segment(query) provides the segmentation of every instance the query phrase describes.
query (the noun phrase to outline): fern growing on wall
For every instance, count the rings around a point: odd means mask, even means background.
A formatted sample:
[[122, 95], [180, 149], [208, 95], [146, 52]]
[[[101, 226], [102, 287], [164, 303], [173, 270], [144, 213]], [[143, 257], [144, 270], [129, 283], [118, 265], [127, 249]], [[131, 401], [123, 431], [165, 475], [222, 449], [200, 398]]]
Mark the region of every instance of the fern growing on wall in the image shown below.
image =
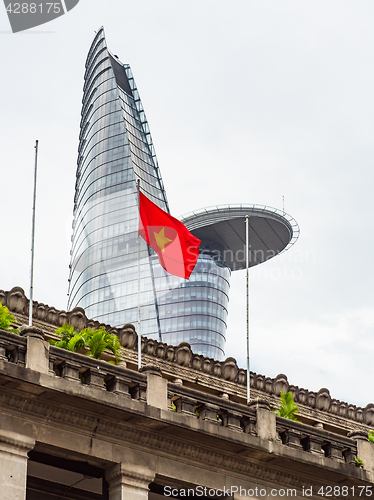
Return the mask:
[[19, 330], [15, 328], [11, 328], [13, 323], [17, 323], [13, 315], [9, 312], [8, 308], [4, 306], [0, 303], [0, 330], [11, 331], [9, 332], [15, 333], [19, 333]]
[[109, 333], [102, 327], [95, 330], [90, 328], [86, 328], [80, 331], [77, 330], [72, 326], [68, 324], [65, 324], [54, 332], [62, 339], [58, 341], [50, 339], [49, 341], [52, 345], [71, 351], [80, 353], [96, 359], [99, 359], [104, 351], [109, 350], [115, 357], [115, 364], [118, 364], [119, 360], [119, 350], [121, 346], [117, 336]]
[[281, 402], [277, 404], [278, 409], [275, 412], [275, 414], [281, 417], [289, 419], [294, 421], [298, 421], [295, 415], [299, 410], [299, 406], [295, 403], [291, 392], [283, 393], [281, 390], [280, 394]]

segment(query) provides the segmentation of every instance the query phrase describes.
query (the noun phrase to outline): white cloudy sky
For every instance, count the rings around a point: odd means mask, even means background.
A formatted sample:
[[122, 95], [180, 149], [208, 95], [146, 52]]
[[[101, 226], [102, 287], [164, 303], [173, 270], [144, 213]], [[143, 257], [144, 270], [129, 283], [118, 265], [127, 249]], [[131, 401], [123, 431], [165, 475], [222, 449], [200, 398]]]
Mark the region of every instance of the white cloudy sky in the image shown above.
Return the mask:
[[[24, 33], [12, 34], [5, 10], [0, 6], [1, 81], [1, 213], [0, 288], [7, 290], [20, 285], [28, 294], [29, 282], [32, 193], [35, 139], [40, 141], [36, 235], [35, 300], [64, 309], [66, 305], [70, 234], [85, 57], [96, 29], [104, 24], [109, 47], [122, 61], [131, 64], [149, 122], [172, 213], [176, 216], [206, 206], [230, 203], [256, 203], [281, 208], [284, 195], [286, 210], [300, 223], [301, 237], [291, 251], [251, 271], [251, 370], [270, 376], [285, 373], [291, 383], [314, 391], [326, 386], [335, 398], [364, 406], [373, 400], [374, 324], [373, 200], [374, 65], [373, 0], [178, 0], [80, 0], [78, 6], [62, 18]], [[236, 357], [240, 365], [245, 366], [245, 273], [238, 272], [232, 277], [227, 349], [227, 355]]]

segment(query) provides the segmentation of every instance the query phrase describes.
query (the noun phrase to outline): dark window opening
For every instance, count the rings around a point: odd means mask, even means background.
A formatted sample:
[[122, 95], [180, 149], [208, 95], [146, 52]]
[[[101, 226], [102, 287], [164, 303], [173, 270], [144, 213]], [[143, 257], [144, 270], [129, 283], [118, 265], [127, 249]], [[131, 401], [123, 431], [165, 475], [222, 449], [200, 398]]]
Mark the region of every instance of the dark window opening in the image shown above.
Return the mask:
[[88, 463], [75, 460], [57, 457], [34, 451], [29, 452], [26, 496], [26, 500], [56, 500], [56, 498], [62, 498], [66, 500], [109, 500], [108, 484], [105, 479], [105, 473], [104, 469], [93, 466]]

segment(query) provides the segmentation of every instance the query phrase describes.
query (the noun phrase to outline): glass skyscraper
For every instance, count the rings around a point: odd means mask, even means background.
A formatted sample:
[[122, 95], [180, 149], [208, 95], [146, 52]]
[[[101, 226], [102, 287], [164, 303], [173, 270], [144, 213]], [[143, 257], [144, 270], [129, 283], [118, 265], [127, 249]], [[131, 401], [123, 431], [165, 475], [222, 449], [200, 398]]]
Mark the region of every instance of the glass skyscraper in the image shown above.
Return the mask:
[[[136, 183], [139, 178], [141, 191], [162, 209], [170, 212], [147, 121], [129, 64], [123, 64], [107, 50], [104, 30], [100, 29], [94, 39], [87, 57], [81, 119], [75, 192], [74, 215], [70, 271], [68, 308], [79, 306], [85, 309], [87, 316], [104, 323], [119, 327], [126, 323], [138, 323], [138, 277], [140, 280], [141, 334], [175, 345], [187, 340], [195, 352], [221, 360], [224, 352], [228, 303], [229, 283], [231, 271], [241, 267], [236, 257], [232, 258], [233, 240], [228, 236], [226, 224], [231, 226], [254, 206], [238, 208], [222, 207], [204, 211], [202, 220], [200, 212], [189, 215], [184, 221], [187, 227], [202, 240], [201, 251], [197, 264], [189, 280], [170, 275], [161, 266], [155, 253], [142, 239], [138, 242], [138, 208]], [[296, 226], [278, 213], [275, 217], [282, 234], [275, 253], [281, 252], [294, 239]], [[243, 244], [243, 237], [237, 245]], [[254, 213], [253, 217], [262, 218]]]

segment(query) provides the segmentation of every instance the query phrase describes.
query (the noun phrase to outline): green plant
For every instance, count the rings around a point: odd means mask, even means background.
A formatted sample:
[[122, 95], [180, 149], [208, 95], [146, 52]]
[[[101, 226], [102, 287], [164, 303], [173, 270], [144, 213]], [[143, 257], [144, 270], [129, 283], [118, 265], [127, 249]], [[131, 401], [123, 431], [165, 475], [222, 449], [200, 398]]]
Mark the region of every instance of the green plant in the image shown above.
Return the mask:
[[68, 350], [76, 352], [85, 351], [85, 341], [79, 331], [75, 330], [73, 326], [66, 324], [65, 324], [54, 332], [62, 339], [58, 341], [50, 339], [49, 341], [52, 345]]
[[277, 404], [278, 409], [275, 412], [275, 414], [281, 417], [289, 419], [294, 421], [298, 421], [295, 415], [299, 410], [299, 408], [295, 402], [291, 392], [283, 393], [281, 390], [280, 396], [281, 402]]
[[363, 460], [356, 456], [355, 459], [355, 463], [356, 467], [362, 468], [364, 467], [364, 463]]
[[368, 438], [368, 440], [372, 443], [374, 443], [374, 430], [370, 430], [372, 431], [369, 431]]
[[54, 332], [62, 339], [58, 341], [50, 339], [52, 345], [72, 351], [81, 353], [93, 358], [99, 359], [103, 352], [107, 350], [111, 351], [115, 357], [115, 364], [118, 364], [119, 360], [119, 356], [118, 352], [121, 346], [117, 336], [109, 333], [102, 327], [96, 330], [89, 328], [84, 329], [80, 331], [75, 330], [73, 326], [65, 324]]
[[85, 329], [80, 332], [82, 336], [86, 343], [86, 346], [89, 348], [88, 355], [89, 356], [99, 360], [101, 354], [106, 350], [111, 351], [114, 355], [116, 359], [116, 365], [119, 361], [118, 352], [121, 346], [119, 340], [117, 336], [109, 333], [102, 327], [98, 328], [100, 329], [94, 330], [89, 328]]
[[5, 330], [14, 333], [19, 333], [18, 329], [11, 328], [12, 323], [17, 323], [17, 322], [12, 314], [10, 313], [9, 312], [8, 308], [4, 306], [0, 303], [0, 328], [1, 330]]

